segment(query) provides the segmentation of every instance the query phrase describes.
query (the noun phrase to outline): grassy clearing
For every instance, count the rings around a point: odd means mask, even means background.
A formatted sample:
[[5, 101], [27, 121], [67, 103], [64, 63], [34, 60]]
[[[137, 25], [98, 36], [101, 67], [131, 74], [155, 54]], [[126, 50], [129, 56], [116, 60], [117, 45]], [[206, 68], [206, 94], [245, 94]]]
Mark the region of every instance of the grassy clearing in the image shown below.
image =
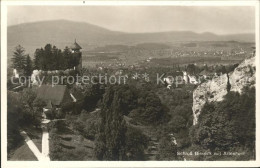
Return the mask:
[[[11, 152], [8, 160], [15, 161], [37, 161], [37, 159], [30, 149], [27, 144], [23, 141], [21, 145], [16, 149]], [[32, 126], [31, 127], [27, 126], [29, 127], [25, 127], [21, 129], [28, 133], [28, 135], [37, 147], [41, 153], [42, 143], [42, 132], [41, 128], [36, 128]]]
[[51, 160], [62, 161], [67, 161], [71, 160], [76, 161], [80, 161], [95, 160], [94, 155], [94, 141], [89, 140], [78, 134], [70, 129], [66, 124], [67, 123], [63, 121], [63, 127], [64, 128], [58, 127], [58, 129], [55, 127], [51, 129], [50, 134], [50, 154]]
[[10, 161], [37, 161], [37, 159], [30, 149], [25, 142], [23, 145], [17, 148], [11, 156], [10, 159]]
[[28, 135], [35, 144], [41, 153], [42, 147], [42, 129], [40, 128], [31, 127], [27, 127], [22, 129], [26, 132], [27, 132]]

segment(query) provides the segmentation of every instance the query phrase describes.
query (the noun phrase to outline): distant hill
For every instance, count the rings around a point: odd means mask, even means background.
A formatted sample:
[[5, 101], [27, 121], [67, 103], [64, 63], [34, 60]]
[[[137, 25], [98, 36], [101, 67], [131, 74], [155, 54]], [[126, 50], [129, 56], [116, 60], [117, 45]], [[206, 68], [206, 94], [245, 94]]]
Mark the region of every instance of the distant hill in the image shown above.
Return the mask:
[[47, 21], [28, 23], [10, 26], [8, 28], [8, 46], [12, 46], [20, 44], [26, 46], [36, 46], [40, 47], [48, 43], [54, 44], [58, 46], [63, 46], [71, 44], [74, 41], [75, 37], [84, 49], [85, 45], [92, 44], [96, 44], [100, 45], [105, 44], [134, 44], [148, 42], [146, 43], [155, 42], [165, 42], [188, 41], [230, 41], [232, 40], [237, 41], [254, 42], [254, 34], [242, 34], [222, 35], [218, 35], [211, 33], [203, 33], [201, 34], [190, 31], [172, 31], [168, 32], [148, 33], [128, 33], [113, 31], [94, 25], [88, 23], [68, 21], [66, 20], [57, 20], [53, 21]]

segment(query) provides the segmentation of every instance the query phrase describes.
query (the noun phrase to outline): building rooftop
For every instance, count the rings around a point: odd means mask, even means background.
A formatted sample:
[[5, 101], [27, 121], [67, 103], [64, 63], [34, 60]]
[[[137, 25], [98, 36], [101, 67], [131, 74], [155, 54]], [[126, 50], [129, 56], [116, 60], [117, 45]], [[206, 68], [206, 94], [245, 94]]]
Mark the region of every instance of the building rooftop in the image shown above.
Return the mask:
[[78, 50], [82, 49], [80, 45], [76, 42], [76, 38], [74, 44], [73, 44], [69, 47], [73, 50]]
[[57, 106], [62, 105], [62, 103], [70, 102], [72, 101], [67, 88], [66, 85], [57, 85], [53, 86], [49, 85], [43, 85], [39, 87], [37, 91], [37, 98], [41, 99], [46, 102], [47, 106], [53, 107], [52, 106], [52, 105], [56, 105]]

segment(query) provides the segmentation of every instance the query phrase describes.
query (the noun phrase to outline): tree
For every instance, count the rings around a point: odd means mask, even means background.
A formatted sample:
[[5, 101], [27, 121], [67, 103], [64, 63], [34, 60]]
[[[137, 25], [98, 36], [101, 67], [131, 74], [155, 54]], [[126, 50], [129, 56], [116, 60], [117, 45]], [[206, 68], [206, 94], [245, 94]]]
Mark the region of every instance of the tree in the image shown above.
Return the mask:
[[38, 49], [36, 49], [34, 57], [35, 68], [47, 71], [48, 70], [72, 69], [74, 67], [78, 66], [81, 57], [81, 53], [72, 53], [70, 49], [67, 46], [62, 52], [62, 50], [57, 48], [56, 46], [52, 46], [51, 44], [46, 44], [44, 48]]
[[159, 155], [157, 157], [158, 160], [176, 160], [178, 159], [177, 154], [177, 146], [174, 144], [169, 136], [166, 135], [162, 137], [159, 142]]
[[106, 91], [103, 98], [103, 105], [101, 111], [101, 121], [100, 123], [98, 136], [96, 141], [95, 154], [98, 160], [125, 160], [126, 156], [125, 155], [125, 140], [126, 124], [123, 117], [122, 104], [121, 94], [118, 90], [118, 86], [110, 86]]
[[196, 68], [197, 67], [193, 64], [189, 64], [187, 67], [187, 72], [190, 74], [195, 74]]
[[15, 49], [12, 60], [13, 64], [13, 68], [15, 68], [19, 73], [23, 73], [24, 71], [24, 70], [26, 63], [26, 59], [25, 50], [22, 46], [18, 45]]
[[[24, 117], [23, 117], [21, 125], [28, 125], [32, 124], [38, 127], [39, 126], [41, 122], [42, 108], [44, 105], [42, 101], [37, 99], [37, 95], [34, 89], [28, 88], [27, 88], [23, 90], [20, 96], [20, 101], [22, 104], [23, 111]], [[39, 112], [39, 108], [40, 108], [41, 112]], [[36, 107], [38, 106], [39, 104], [39, 107]]]
[[39, 49], [36, 49], [34, 56], [34, 68], [37, 69], [45, 70], [47, 68], [43, 67], [45, 66], [44, 61], [45, 57], [44, 56], [44, 52], [43, 48]]
[[129, 114], [129, 117], [133, 118], [134, 120], [146, 125], [155, 125], [163, 122], [167, 117], [167, 108], [164, 107], [166, 106], [163, 106], [160, 99], [153, 91], [149, 91], [141, 89], [140, 88], [138, 95], [137, 104], [137, 108], [133, 109]]
[[62, 53], [62, 51], [55, 46], [53, 46], [52, 51], [52, 55], [53, 53], [52, 59], [56, 61], [53, 62], [53, 66], [56, 68], [54, 69], [65, 69], [64, 66], [64, 59]]
[[104, 93], [104, 90], [98, 82], [97, 84], [93, 84], [88, 88], [87, 88], [85, 92], [84, 103], [83, 108], [88, 111], [90, 111], [94, 109], [95, 108], [96, 108], [98, 101], [101, 100], [102, 97]]
[[31, 76], [33, 69], [32, 61], [29, 55], [27, 55], [26, 58], [24, 70], [24, 74], [28, 77], [29, 76]]
[[18, 96], [19, 98], [18, 93], [9, 92], [8, 90], [7, 97], [7, 150], [9, 155], [11, 153], [9, 153], [12, 149], [16, 148], [23, 139], [20, 134], [19, 129], [19, 123], [22, 117], [22, 107], [19, 101]]
[[66, 46], [63, 52], [64, 61], [64, 65], [65, 69], [70, 69], [68, 68], [73, 67], [72, 62], [71, 58], [72, 60], [72, 54], [69, 48]]
[[223, 74], [227, 72], [226, 67], [223, 65], [219, 65], [221, 66], [216, 67], [216, 73], [222, 73]]
[[134, 86], [124, 85], [119, 85], [118, 88], [118, 90], [122, 93], [121, 96], [123, 112], [124, 115], [128, 115], [130, 111], [136, 108], [137, 106], [137, 100], [138, 96], [137, 92], [138, 92]]
[[127, 160], [145, 160], [145, 156], [144, 151], [148, 146], [148, 137], [147, 137], [139, 130], [135, 128], [129, 127], [127, 128], [126, 137], [126, 154]]
[[41, 122], [42, 117], [43, 109], [46, 105], [45, 101], [41, 100], [43, 99], [36, 98], [33, 102], [34, 118], [34, 124], [37, 126], [39, 126]]
[[230, 92], [226, 95], [224, 100], [220, 102], [216, 103], [211, 103], [205, 104], [203, 108], [199, 117], [199, 121], [197, 125], [193, 128], [190, 134], [191, 138], [194, 144], [201, 145], [203, 148], [208, 149], [212, 152], [216, 150], [223, 150], [227, 151], [233, 148], [241, 147], [253, 151], [255, 147], [255, 88], [245, 88], [241, 95], [237, 92]]

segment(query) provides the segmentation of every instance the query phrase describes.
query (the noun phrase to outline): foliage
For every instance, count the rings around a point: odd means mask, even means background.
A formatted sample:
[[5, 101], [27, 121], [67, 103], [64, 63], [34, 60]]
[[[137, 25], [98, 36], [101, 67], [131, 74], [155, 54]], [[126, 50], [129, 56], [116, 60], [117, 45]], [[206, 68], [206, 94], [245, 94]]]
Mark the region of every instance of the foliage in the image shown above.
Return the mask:
[[15, 148], [20, 144], [23, 139], [19, 131], [19, 123], [22, 117], [22, 107], [19, 101], [18, 97], [16, 93], [8, 92], [7, 97], [7, 147], [8, 155], [10, 151]]
[[195, 74], [196, 68], [197, 67], [193, 64], [189, 64], [187, 67], [187, 72], [190, 74]]
[[15, 49], [15, 50], [13, 54], [12, 62], [13, 64], [13, 68], [15, 68], [18, 72], [23, 73], [24, 71], [24, 69], [26, 65], [26, 59], [25, 50], [22, 46], [18, 45]]
[[31, 76], [33, 69], [33, 63], [29, 55], [27, 54], [26, 56], [25, 51], [25, 50], [22, 46], [18, 45], [15, 49], [14, 54], [13, 52], [12, 64], [12, 68], [16, 69], [18, 73], [24, 75], [28, 77]]
[[164, 106], [162, 105], [161, 101], [157, 95], [152, 91], [146, 90], [143, 88], [138, 90], [138, 96], [136, 108], [132, 110], [129, 114], [129, 117], [133, 118], [136, 121], [146, 125], [155, 125], [160, 123], [167, 119], [167, 111], [168, 109]]
[[178, 142], [178, 146], [179, 148], [183, 148], [189, 146], [190, 144], [189, 134], [189, 130], [192, 125], [192, 118], [193, 120], [192, 113], [192, 92], [193, 88], [188, 88], [190, 87], [186, 86], [180, 90], [176, 90], [174, 89], [169, 91], [168, 89], [159, 89], [157, 93], [164, 104], [166, 106], [170, 109], [169, 112], [170, 118], [169, 122], [164, 125], [163, 126], [162, 133], [160, 134], [170, 134], [174, 133], [176, 138]]
[[227, 72], [226, 67], [223, 65], [219, 66], [216, 66], [215, 71], [215, 72], [219, 74], [222, 73], [223, 74]]
[[38, 49], [36, 49], [34, 57], [35, 57], [34, 60], [35, 67], [36, 69], [47, 70], [61, 70], [70, 69], [78, 65], [81, 57], [80, 53], [72, 53], [67, 46], [64, 50], [65, 51], [63, 51], [59, 49], [55, 46], [50, 45], [52, 44], [47, 44], [44, 48]]
[[199, 117], [199, 121], [197, 125], [191, 130], [190, 135], [194, 144], [202, 145], [202, 147], [211, 151], [226, 151], [230, 150], [235, 147], [244, 147], [252, 151], [254, 150], [255, 146], [255, 88], [245, 88], [242, 94], [235, 92], [229, 92], [223, 101], [219, 103], [210, 103], [205, 105]]
[[8, 143], [8, 152], [13, 149], [16, 148], [23, 138], [21, 136], [19, 130], [22, 127], [28, 126], [32, 126], [39, 127], [41, 122], [42, 108], [44, 106], [44, 102], [40, 100], [36, 99], [36, 94], [34, 90], [30, 88], [28, 88], [19, 93], [12, 92], [8, 92], [7, 97], [7, 104], [8, 102], [7, 109], [7, 115]]
[[95, 151], [97, 159], [102, 160], [124, 160], [125, 158], [125, 138], [126, 126], [125, 122], [123, 118], [122, 104], [121, 93], [122, 92], [118, 91], [118, 86], [110, 86], [106, 91], [103, 98], [103, 103], [100, 115], [101, 119], [101, 122], [99, 128], [99, 133], [96, 142], [95, 141], [96, 146]]
[[23, 111], [23, 116], [21, 124], [24, 125], [28, 125], [32, 124], [36, 126], [36, 127], [40, 126], [41, 121], [42, 109], [45, 105], [45, 104], [42, 100], [38, 99], [36, 99], [37, 95], [35, 90], [30, 88], [26, 88], [21, 92], [20, 101], [22, 103]]
[[127, 127], [126, 138], [126, 148], [125, 146], [126, 154], [126, 160], [136, 160], [134, 161], [141, 160], [145, 160], [144, 150], [148, 147], [148, 137], [144, 135], [141, 131], [135, 128], [129, 127]]
[[94, 140], [98, 132], [98, 127], [100, 123], [99, 113], [93, 114], [88, 113], [84, 112], [85, 113], [81, 113], [77, 118], [78, 119], [73, 119], [69, 118], [70, 122], [71, 122], [74, 129], [76, 130], [84, 137], [91, 140]]
[[99, 101], [101, 100], [104, 93], [104, 88], [99, 84], [92, 84], [91, 86], [87, 88], [84, 92], [85, 92], [84, 97], [83, 109], [87, 110], [88, 111], [94, 110], [96, 107]]
[[33, 69], [33, 63], [29, 55], [26, 56], [24, 71], [24, 74], [29, 77], [30, 76], [31, 76]]
[[[75, 134], [69, 129], [67, 127], [67, 123], [61, 120], [57, 120], [59, 121], [49, 123], [48, 127], [50, 131], [50, 140], [51, 138], [50, 145], [50, 156], [51, 160], [58, 161], [76, 161], [91, 160], [95, 160], [93, 157], [93, 149], [86, 148], [82, 137]], [[75, 144], [75, 143], [79, 143], [80, 144]]]
[[118, 90], [121, 94], [121, 99], [123, 115], [128, 115], [130, 111], [136, 108], [137, 107], [137, 103], [138, 91], [134, 86], [132, 86], [125, 84], [127, 85], [120, 85], [118, 86]]
[[166, 135], [165, 135], [160, 139], [159, 144], [159, 155], [157, 155], [157, 159], [160, 160], [176, 160], [178, 159], [177, 154], [177, 147], [172, 141], [170, 137]]

